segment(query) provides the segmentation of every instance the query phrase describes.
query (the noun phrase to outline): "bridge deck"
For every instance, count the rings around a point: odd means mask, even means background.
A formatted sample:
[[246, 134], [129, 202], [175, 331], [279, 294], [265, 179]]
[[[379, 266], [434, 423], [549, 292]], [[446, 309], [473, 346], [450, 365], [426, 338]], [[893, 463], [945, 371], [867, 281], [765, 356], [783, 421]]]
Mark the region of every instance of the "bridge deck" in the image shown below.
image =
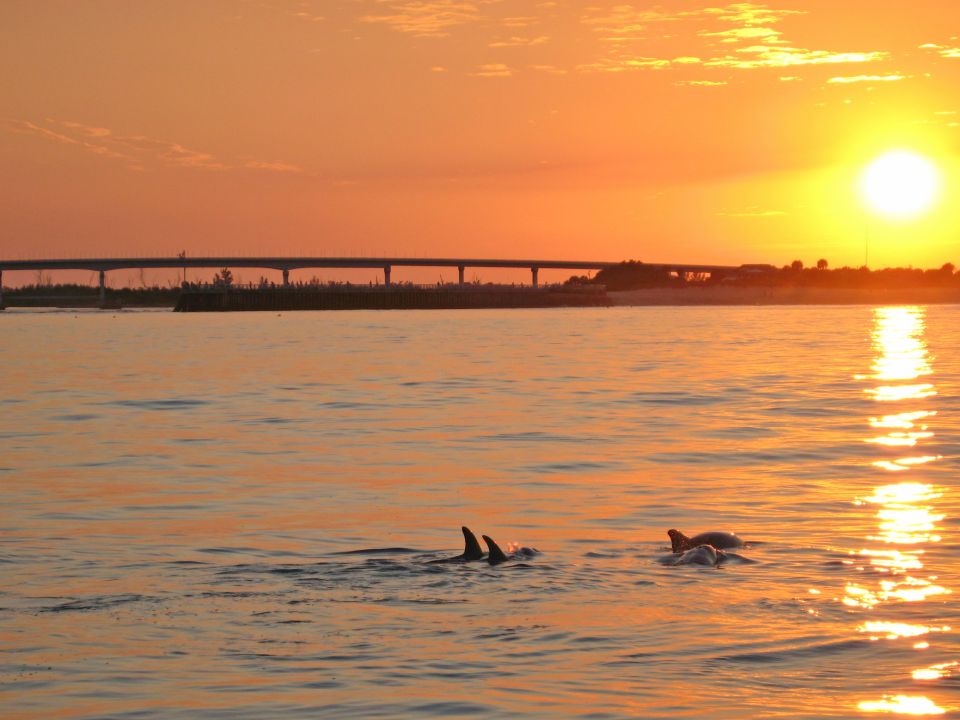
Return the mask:
[[[109, 258], [7, 260], [0, 260], [0, 271], [37, 270], [73, 270], [106, 271], [137, 268], [259, 268], [281, 270], [291, 270], [309, 268], [354, 268], [419, 267], [555, 269], [570, 270], [599, 270], [619, 265], [621, 262], [528, 259], [453, 258], [367, 257], [243, 257], [212, 256], [207, 257]], [[682, 263], [644, 263], [645, 266], [683, 272], [716, 272], [738, 270], [738, 266]]]

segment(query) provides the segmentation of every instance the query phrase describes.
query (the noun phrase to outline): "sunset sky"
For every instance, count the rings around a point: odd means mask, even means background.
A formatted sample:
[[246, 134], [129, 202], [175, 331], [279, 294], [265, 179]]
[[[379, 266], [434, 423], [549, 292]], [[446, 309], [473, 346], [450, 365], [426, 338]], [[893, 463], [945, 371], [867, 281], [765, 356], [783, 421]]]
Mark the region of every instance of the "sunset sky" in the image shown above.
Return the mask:
[[[169, 0], [165, 2], [6, 0], [0, 6], [0, 257], [191, 254], [419, 255], [730, 263], [829, 259], [831, 266], [862, 264], [868, 237], [871, 266], [960, 264], [960, 4], [950, 0], [797, 0], [763, 3], [538, 2], [531, 0]], [[894, 148], [913, 150], [932, 161], [940, 174], [939, 197], [930, 210], [908, 218], [888, 218], [866, 206], [857, 181], [870, 161]]]

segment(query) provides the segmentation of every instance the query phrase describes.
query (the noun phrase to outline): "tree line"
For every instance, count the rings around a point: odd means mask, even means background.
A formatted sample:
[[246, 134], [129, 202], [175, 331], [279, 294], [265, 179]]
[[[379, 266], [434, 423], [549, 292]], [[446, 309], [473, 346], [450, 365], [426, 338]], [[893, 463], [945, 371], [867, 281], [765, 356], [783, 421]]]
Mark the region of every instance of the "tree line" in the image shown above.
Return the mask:
[[593, 277], [573, 276], [566, 281], [567, 285], [584, 284], [604, 285], [608, 291], [617, 291], [650, 288], [678, 288], [694, 286], [773, 287], [870, 288], [887, 289], [914, 287], [960, 287], [960, 276], [952, 262], [935, 269], [900, 267], [872, 270], [865, 266], [855, 268], [847, 266], [831, 269], [826, 259], [820, 259], [812, 266], [806, 266], [800, 259], [778, 268], [774, 266], [747, 265], [733, 271], [706, 273], [677, 273], [663, 267], [632, 260], [598, 271]]

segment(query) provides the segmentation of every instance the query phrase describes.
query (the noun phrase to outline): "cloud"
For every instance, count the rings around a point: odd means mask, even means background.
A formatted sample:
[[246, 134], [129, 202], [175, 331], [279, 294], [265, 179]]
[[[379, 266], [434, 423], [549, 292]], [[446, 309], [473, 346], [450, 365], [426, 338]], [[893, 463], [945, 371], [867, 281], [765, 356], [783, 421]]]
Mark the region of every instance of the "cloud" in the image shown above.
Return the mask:
[[743, 211], [725, 212], [718, 212], [717, 215], [722, 217], [741, 218], [765, 218], [778, 217], [787, 215], [786, 211], [778, 210], [763, 210], [756, 207], [751, 207]]
[[748, 26], [713, 32], [702, 32], [698, 34], [703, 37], [716, 37], [721, 38], [721, 42], [726, 43], [733, 43], [743, 40], [775, 40], [779, 41], [780, 32], [767, 27], [750, 27]]
[[[305, 21], [312, 22], [321, 22], [325, 20], [325, 17], [314, 12], [314, 5], [318, 3], [310, 0], [257, 0], [256, 5]], [[319, 0], [321, 4], [324, 0]]]
[[[90, 133], [81, 132], [81, 138], [77, 138], [28, 121], [18, 121], [12, 120], [4, 123], [9, 131], [28, 134], [34, 134], [46, 139], [62, 144], [76, 146], [96, 154], [115, 158], [126, 159], [126, 156], [103, 145], [86, 140], [83, 136], [91, 137]], [[48, 123], [55, 122], [48, 119]], [[101, 127], [96, 130], [103, 130]]]
[[[604, 12], [581, 17], [581, 23], [591, 28], [594, 33], [598, 34], [603, 42], [617, 44], [638, 40], [646, 39], [647, 28], [652, 24], [681, 19], [685, 13], [671, 15], [659, 9], [649, 10], [643, 10], [637, 9], [630, 5], [619, 5]], [[600, 9], [590, 8], [592, 12]]]
[[535, 64], [528, 67], [534, 71], [557, 75], [562, 75], [567, 74], [567, 70], [548, 64]]
[[763, 4], [746, 2], [732, 4], [722, 8], [707, 8], [702, 11], [703, 15], [716, 17], [721, 20], [745, 26], [767, 25], [777, 23], [789, 16], [805, 14], [804, 11], [784, 9], [773, 9]]
[[676, 83], [675, 84], [679, 86], [691, 86], [714, 87], [724, 86], [728, 84], [728, 81], [695, 80], [683, 80]]
[[529, 17], [525, 16], [523, 17], [510, 17], [504, 18], [501, 22], [502, 26], [508, 28], [525, 28], [539, 23], [539, 18], [535, 17]]
[[100, 127], [88, 126], [79, 123], [68, 121], [61, 121], [60, 124], [65, 127], [78, 130], [82, 134], [88, 137], [104, 137], [112, 135], [112, 133], [110, 129]]
[[179, 143], [140, 136], [117, 135], [110, 129], [72, 121], [47, 118], [44, 126], [30, 121], [10, 121], [5, 124], [7, 129], [15, 132], [28, 133], [62, 144], [78, 147], [97, 155], [124, 161], [130, 169], [143, 170], [150, 166], [161, 166], [211, 170], [230, 170], [243, 168], [282, 172], [301, 172], [300, 168], [292, 164], [251, 160], [241, 163], [232, 163], [219, 159], [212, 154], [187, 148]]
[[247, 161], [243, 166], [247, 168], [266, 170], [285, 173], [298, 173], [303, 172], [301, 168], [295, 165], [287, 163], [277, 162]]
[[933, 50], [942, 57], [950, 59], [960, 59], [960, 47], [954, 47], [941, 45], [933, 43], [928, 43], [920, 46], [920, 49]]
[[788, 47], [774, 47], [761, 45], [742, 48], [735, 51], [740, 54], [736, 56], [729, 55], [708, 60], [704, 64], [709, 67], [724, 67], [740, 69], [775, 68], [783, 68], [807, 65], [865, 63], [884, 60], [888, 57], [887, 53], [878, 51], [870, 52], [834, 52], [822, 50], [810, 50]]
[[386, 13], [376, 13], [364, 15], [359, 18], [361, 22], [386, 25], [399, 32], [428, 37], [442, 37], [448, 35], [451, 28], [474, 22], [481, 18], [477, 3], [458, 0], [410, 0], [398, 2], [387, 0], [380, 0], [381, 4], [386, 5], [390, 12]]
[[513, 73], [512, 69], [506, 65], [501, 63], [481, 64], [476, 71], [469, 74], [476, 77], [510, 77]]
[[[747, 70], [827, 64], [866, 63], [887, 59], [887, 53], [877, 51], [855, 52], [795, 47], [783, 38], [783, 32], [775, 26], [792, 16], [804, 14], [798, 10], [776, 9], [760, 3], [741, 2], [721, 7], [714, 7], [670, 13], [660, 9], [637, 9], [630, 5], [621, 5], [582, 17], [581, 22], [590, 27], [610, 49], [603, 58], [579, 65], [578, 69], [585, 72], [618, 72], [649, 69], [663, 70], [684, 64], [684, 59], [694, 57], [705, 67]], [[678, 58], [638, 51], [641, 45], [646, 49], [665, 37], [684, 39], [691, 49], [700, 43], [697, 52]]]
[[488, 44], [490, 48], [509, 47], [526, 47], [544, 44], [550, 40], [547, 36], [540, 36], [532, 38], [518, 36], [514, 36], [507, 39], [501, 40], [497, 40]]
[[867, 75], [845, 76], [839, 76], [828, 79], [828, 84], [847, 84], [869, 82], [867, 83], [884, 82], [893, 82], [905, 79], [906, 75], [892, 74], [886, 75]]
[[642, 69], [665, 69], [670, 67], [670, 60], [648, 57], [628, 57], [626, 58], [605, 58], [594, 62], [577, 65], [576, 70], [583, 72], [601, 72], [618, 73]]

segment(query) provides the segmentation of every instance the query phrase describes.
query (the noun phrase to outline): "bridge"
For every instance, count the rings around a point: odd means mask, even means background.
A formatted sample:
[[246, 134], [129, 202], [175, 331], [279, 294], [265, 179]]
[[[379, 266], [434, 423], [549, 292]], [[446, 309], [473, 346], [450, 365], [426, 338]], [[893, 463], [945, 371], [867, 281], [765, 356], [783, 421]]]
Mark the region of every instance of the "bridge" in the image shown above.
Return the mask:
[[[518, 259], [460, 258], [356, 257], [196, 257], [176, 256], [153, 258], [101, 258], [65, 259], [0, 260], [0, 307], [3, 306], [2, 285], [3, 271], [84, 270], [99, 273], [100, 304], [105, 302], [105, 276], [108, 271], [128, 269], [193, 268], [256, 268], [282, 271], [284, 285], [289, 285], [290, 270], [312, 268], [363, 269], [382, 269], [386, 286], [390, 287], [392, 268], [397, 267], [446, 267], [458, 269], [459, 285], [463, 286], [465, 268], [517, 268], [530, 270], [533, 286], [537, 288], [539, 269], [580, 270], [600, 270], [616, 266], [621, 262]], [[692, 273], [726, 273], [741, 270], [741, 266], [731, 266], [679, 263], [643, 263], [645, 267], [683, 274]]]

